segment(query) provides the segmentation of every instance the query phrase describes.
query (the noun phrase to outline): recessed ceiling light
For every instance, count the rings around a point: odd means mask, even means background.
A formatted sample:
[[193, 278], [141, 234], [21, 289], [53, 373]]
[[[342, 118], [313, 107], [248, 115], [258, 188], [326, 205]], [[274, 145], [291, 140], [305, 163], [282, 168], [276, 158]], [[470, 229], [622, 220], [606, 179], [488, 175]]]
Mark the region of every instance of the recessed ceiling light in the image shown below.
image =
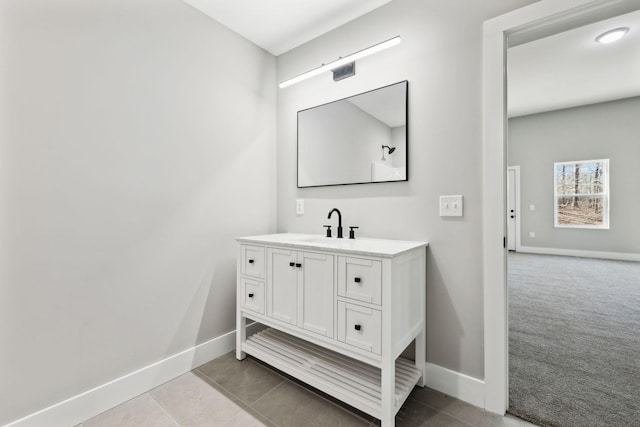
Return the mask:
[[606, 44], [614, 42], [621, 38], [629, 31], [629, 27], [623, 27], [619, 28], [613, 29], [599, 35], [595, 40], [599, 43]]

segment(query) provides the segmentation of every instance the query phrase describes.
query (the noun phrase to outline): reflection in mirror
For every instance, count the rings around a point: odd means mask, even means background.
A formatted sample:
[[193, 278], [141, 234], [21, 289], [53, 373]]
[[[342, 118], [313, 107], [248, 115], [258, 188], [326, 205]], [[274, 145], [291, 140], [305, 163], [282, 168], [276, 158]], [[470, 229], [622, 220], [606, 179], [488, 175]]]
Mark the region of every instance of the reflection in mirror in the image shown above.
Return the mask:
[[392, 85], [298, 112], [298, 187], [307, 187], [397, 181], [407, 181], [407, 80]]

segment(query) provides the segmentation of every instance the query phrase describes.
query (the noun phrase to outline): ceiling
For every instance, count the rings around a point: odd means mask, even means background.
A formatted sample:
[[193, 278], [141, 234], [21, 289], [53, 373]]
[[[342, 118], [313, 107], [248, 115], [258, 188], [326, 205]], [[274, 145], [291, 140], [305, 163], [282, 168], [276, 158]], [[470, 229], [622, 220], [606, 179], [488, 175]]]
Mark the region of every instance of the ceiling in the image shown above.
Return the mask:
[[390, 0], [229, 0], [183, 0], [242, 36], [276, 56], [307, 42], [371, 11], [391, 1]]
[[[640, 95], [640, 9], [632, 12], [513, 47], [508, 49], [508, 115], [512, 117], [620, 99]], [[627, 27], [631, 30], [619, 41], [609, 44], [600, 44], [595, 42], [595, 38], [601, 33], [619, 27]]]
[[[512, 117], [607, 101], [640, 95], [640, 9], [632, 12], [512, 47], [508, 51], [508, 115]], [[189, 4], [276, 56], [305, 43], [393, 0], [183, 0]], [[603, 32], [618, 27], [629, 27], [630, 31], [618, 42], [606, 45], [596, 43], [594, 38]]]

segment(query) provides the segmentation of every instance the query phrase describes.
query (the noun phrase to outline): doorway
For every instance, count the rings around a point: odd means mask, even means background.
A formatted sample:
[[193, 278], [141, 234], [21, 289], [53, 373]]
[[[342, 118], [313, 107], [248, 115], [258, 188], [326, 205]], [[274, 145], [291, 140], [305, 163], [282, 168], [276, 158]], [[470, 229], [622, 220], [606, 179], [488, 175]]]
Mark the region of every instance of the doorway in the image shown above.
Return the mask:
[[[506, 161], [506, 90], [505, 83], [507, 38], [512, 43], [523, 43], [596, 20], [619, 15], [640, 8], [639, 1], [544, 0], [521, 9], [485, 22], [484, 31], [483, 75], [484, 87], [484, 147], [483, 151], [484, 171], [483, 197], [484, 201], [483, 229], [484, 233], [483, 252], [484, 258], [485, 366], [485, 408], [496, 413], [504, 413], [508, 405], [508, 330], [506, 278], [507, 252], [504, 238], [507, 232]], [[494, 191], [497, 187], [503, 191]]]
[[[636, 140], [640, 127], [634, 123], [640, 114], [639, 85], [627, 85], [622, 71], [613, 81], [611, 67], [632, 72], [635, 52], [640, 51], [640, 39], [625, 35], [615, 44], [604, 45], [596, 42], [598, 35], [615, 28], [640, 28], [640, 10], [581, 26], [507, 49], [507, 85], [508, 95], [507, 164], [520, 164], [523, 170], [522, 203], [536, 208], [522, 211], [525, 245], [507, 256], [509, 327], [509, 412], [539, 425], [558, 425], [573, 427], [628, 426], [640, 418], [640, 388], [629, 379], [634, 371], [640, 376], [640, 366], [635, 355], [640, 348], [640, 339], [634, 330], [640, 330], [640, 310], [632, 301], [640, 301], [640, 263], [613, 260], [626, 254], [640, 253], [640, 245], [633, 242], [636, 209], [629, 199], [620, 196], [627, 180], [640, 181], [630, 160], [640, 155]], [[514, 172], [507, 167], [507, 208], [514, 192]], [[609, 203], [612, 192], [614, 222], [611, 228]], [[514, 220], [510, 208], [507, 214], [507, 231]], [[612, 164], [615, 180], [610, 178]]]

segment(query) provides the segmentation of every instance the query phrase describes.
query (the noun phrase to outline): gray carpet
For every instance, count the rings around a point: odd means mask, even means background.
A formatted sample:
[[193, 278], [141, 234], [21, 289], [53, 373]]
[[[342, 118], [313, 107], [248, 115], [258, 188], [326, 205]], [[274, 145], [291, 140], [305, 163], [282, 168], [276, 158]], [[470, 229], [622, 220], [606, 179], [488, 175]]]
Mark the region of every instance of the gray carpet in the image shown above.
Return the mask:
[[509, 293], [510, 412], [539, 425], [569, 427], [640, 426], [640, 263], [531, 254], [510, 253], [508, 261]]

